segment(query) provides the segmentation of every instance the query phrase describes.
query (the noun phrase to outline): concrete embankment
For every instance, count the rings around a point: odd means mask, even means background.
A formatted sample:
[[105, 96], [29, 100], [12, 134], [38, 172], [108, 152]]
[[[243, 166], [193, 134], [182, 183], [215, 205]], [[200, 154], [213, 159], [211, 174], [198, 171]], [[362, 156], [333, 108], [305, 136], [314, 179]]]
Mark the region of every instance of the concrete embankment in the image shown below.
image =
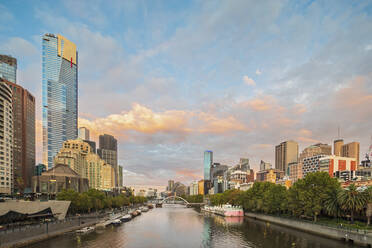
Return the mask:
[[347, 230], [339, 228], [321, 225], [308, 222], [300, 221], [279, 217], [260, 214], [254, 213], [245, 213], [245, 216], [256, 219], [280, 225], [310, 233], [334, 239], [341, 240], [348, 242], [352, 242], [359, 245], [370, 247], [372, 247], [372, 233], [364, 230]]

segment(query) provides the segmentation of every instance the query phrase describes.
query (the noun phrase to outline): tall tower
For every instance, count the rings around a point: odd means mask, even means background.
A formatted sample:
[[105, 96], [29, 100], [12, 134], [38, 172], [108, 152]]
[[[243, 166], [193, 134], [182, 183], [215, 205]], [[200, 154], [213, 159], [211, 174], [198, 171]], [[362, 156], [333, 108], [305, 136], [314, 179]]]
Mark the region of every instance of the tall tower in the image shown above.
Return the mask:
[[276, 146], [275, 151], [275, 168], [285, 172], [286, 174], [287, 172], [289, 162], [290, 163], [298, 162], [298, 143], [294, 141], [286, 141]]
[[341, 156], [342, 152], [342, 147], [344, 144], [344, 143], [343, 139], [338, 139], [334, 141], [334, 155], [337, 156]]
[[210, 170], [213, 163], [213, 152], [211, 151], [205, 151], [204, 154], [204, 180], [209, 180], [211, 179]]
[[53, 159], [61, 147], [64, 141], [77, 138], [78, 133], [77, 129], [78, 113], [78, 55], [75, 44], [61, 35], [45, 34], [42, 38], [42, 89], [43, 143], [43, 163], [50, 168], [53, 166]]
[[10, 56], [6, 55], [0, 55], [0, 78], [2, 78], [10, 82], [15, 83], [16, 83], [16, 78], [17, 64], [17, 60], [14, 58]]
[[115, 187], [119, 187], [119, 173], [118, 162], [117, 145], [117, 141], [113, 136], [106, 134], [99, 136], [99, 149], [97, 149], [97, 153], [105, 162], [113, 167], [115, 172], [114, 171], [115, 177], [115, 184], [114, 182]]

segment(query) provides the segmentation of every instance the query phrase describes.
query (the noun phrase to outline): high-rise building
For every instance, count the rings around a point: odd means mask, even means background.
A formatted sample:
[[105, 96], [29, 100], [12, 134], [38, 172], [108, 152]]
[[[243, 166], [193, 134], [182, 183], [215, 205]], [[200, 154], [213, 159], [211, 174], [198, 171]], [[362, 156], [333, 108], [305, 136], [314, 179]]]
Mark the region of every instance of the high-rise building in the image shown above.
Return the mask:
[[167, 186], [168, 191], [173, 191], [174, 185], [174, 180], [168, 180], [168, 188]]
[[12, 91], [13, 119], [13, 165], [14, 185], [14, 189], [16, 192], [20, 192], [27, 188], [31, 189], [31, 182], [35, 165], [35, 100], [34, 96], [21, 86], [6, 80], [2, 80], [8, 85]]
[[0, 153], [2, 154], [0, 157], [0, 193], [9, 194], [13, 192], [14, 181], [13, 180], [13, 148], [12, 150], [13, 142], [13, 125], [12, 102], [12, 91], [8, 85], [4, 82], [0, 81], [0, 109], [2, 114], [0, 116]]
[[[306, 175], [302, 173], [305, 171], [307, 174], [308, 171], [316, 171], [318, 167], [312, 167], [308, 164], [313, 162], [312, 161], [318, 165], [316, 161], [318, 161], [313, 158], [318, 155], [332, 155], [332, 148], [331, 146], [327, 144], [318, 143], [307, 147], [300, 153], [299, 160], [297, 167], [297, 172], [293, 178], [293, 172], [291, 178], [294, 182], [304, 177]], [[307, 160], [305, 170], [304, 169], [304, 160], [308, 158], [312, 158]], [[295, 172], [295, 170], [292, 171]]]
[[260, 166], [260, 171], [265, 170], [273, 168], [272, 167], [271, 163], [266, 162], [262, 160], [261, 159]]
[[286, 141], [276, 146], [275, 151], [275, 168], [279, 170], [284, 171], [285, 174], [287, 174], [288, 166], [289, 163], [296, 162], [298, 161], [298, 143], [294, 141]]
[[96, 142], [88, 140], [82, 140], [87, 143], [91, 146], [93, 154], [94, 153], [96, 153]]
[[42, 110], [43, 124], [43, 163], [50, 168], [53, 166], [53, 159], [61, 147], [64, 141], [77, 138], [78, 133], [77, 129], [78, 113], [78, 55], [76, 45], [61, 35], [45, 34], [42, 39]]
[[213, 152], [211, 151], [205, 151], [204, 154], [204, 180], [211, 180], [211, 176], [210, 173], [211, 167], [213, 163]]
[[14, 58], [10, 56], [6, 55], [0, 55], [0, 78], [2, 78], [10, 82], [15, 83], [16, 83], [16, 78], [17, 64], [17, 60]]
[[343, 157], [355, 158], [358, 167], [359, 165], [360, 147], [360, 143], [358, 142], [350, 142], [352, 143], [345, 144], [342, 146], [342, 150], [341, 155]]
[[351, 158], [335, 156], [336, 155], [331, 155], [319, 159], [319, 171], [321, 171], [329, 173], [329, 176], [339, 178], [344, 180], [345, 181], [353, 180], [357, 167], [355, 158]]
[[343, 139], [338, 139], [334, 141], [334, 155], [337, 156], [341, 156], [342, 151], [342, 147], [344, 144], [344, 143]]
[[119, 183], [119, 186], [120, 188], [123, 187], [123, 166], [119, 165], [118, 168]]
[[90, 140], [90, 134], [89, 129], [88, 129], [85, 127], [80, 127], [78, 130], [78, 138], [82, 139], [83, 140]]
[[117, 141], [113, 136], [106, 134], [99, 136], [99, 149], [97, 149], [97, 152], [100, 157], [108, 164], [110, 164], [113, 168], [115, 172], [115, 187], [119, 186], [118, 164], [117, 145]]

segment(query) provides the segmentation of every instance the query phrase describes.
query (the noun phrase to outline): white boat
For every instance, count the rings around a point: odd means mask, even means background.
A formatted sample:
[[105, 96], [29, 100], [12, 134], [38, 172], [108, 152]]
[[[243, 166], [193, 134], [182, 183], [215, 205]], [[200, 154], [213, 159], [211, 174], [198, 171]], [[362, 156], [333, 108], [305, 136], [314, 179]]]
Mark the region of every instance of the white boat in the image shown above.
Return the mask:
[[142, 207], [139, 209], [143, 212], [148, 212], [149, 210], [149, 208], [147, 207]]
[[224, 204], [226, 205], [218, 206], [204, 206], [204, 208], [202, 208], [202, 211], [208, 212], [227, 217], [240, 217], [244, 216], [244, 212], [242, 208], [241, 207], [233, 206], [229, 204]]
[[117, 226], [121, 224], [122, 223], [120, 219], [116, 219], [112, 220], [111, 224], [115, 226]]
[[121, 222], [127, 222], [131, 220], [132, 218], [130, 214], [127, 214], [125, 215], [120, 218]]
[[84, 228], [77, 230], [76, 233], [82, 234], [86, 234], [94, 231], [96, 229], [93, 227], [84, 227]]

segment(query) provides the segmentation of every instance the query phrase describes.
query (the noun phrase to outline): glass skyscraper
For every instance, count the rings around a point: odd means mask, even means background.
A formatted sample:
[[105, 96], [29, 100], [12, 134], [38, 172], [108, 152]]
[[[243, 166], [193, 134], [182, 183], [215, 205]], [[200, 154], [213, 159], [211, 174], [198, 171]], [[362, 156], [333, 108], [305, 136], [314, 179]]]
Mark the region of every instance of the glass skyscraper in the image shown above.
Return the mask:
[[58, 152], [62, 146], [63, 142], [70, 139], [76, 139], [78, 135], [77, 123], [78, 109], [78, 55], [75, 44], [61, 35], [45, 34], [42, 39], [42, 94], [43, 136], [43, 163], [50, 168], [53, 166], [53, 161], [54, 157]]
[[211, 167], [213, 162], [213, 152], [211, 151], [205, 151], [204, 154], [204, 180], [209, 180], [211, 179], [210, 174]]
[[17, 64], [17, 60], [14, 58], [10, 56], [6, 55], [0, 55], [0, 78], [2, 78], [12, 83], [16, 83], [16, 78]]

